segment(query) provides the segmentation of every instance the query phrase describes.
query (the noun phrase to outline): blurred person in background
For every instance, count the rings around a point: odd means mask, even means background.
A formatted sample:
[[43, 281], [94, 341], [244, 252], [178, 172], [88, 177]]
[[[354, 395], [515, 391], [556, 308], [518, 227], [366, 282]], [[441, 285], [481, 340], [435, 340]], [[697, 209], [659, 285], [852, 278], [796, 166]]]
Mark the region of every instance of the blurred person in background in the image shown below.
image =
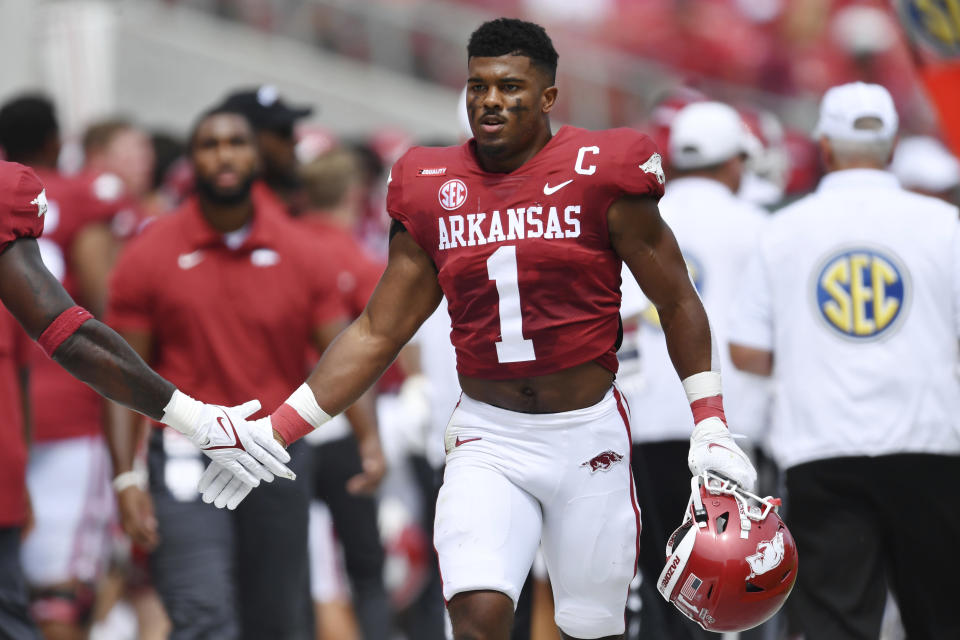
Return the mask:
[[93, 123], [84, 132], [82, 140], [84, 155], [83, 171], [96, 177], [109, 176], [117, 178], [122, 185], [123, 196], [131, 204], [125, 215], [114, 220], [113, 227], [115, 234], [122, 238], [129, 238], [136, 230], [153, 187], [152, 182], [156, 158], [150, 137], [130, 121], [122, 118], [112, 118]]
[[784, 129], [776, 115], [769, 111], [761, 109], [739, 108], [739, 112], [744, 124], [756, 140], [755, 150], [748, 159], [737, 194], [739, 198], [769, 210], [774, 209], [783, 202], [790, 167], [788, 154], [785, 144], [785, 134]]
[[[379, 436], [376, 430], [366, 432], [355, 429], [351, 435], [348, 422], [340, 418], [328, 429], [316, 432], [310, 441], [314, 446], [314, 495], [328, 506], [338, 538], [342, 545], [358, 622], [365, 640], [387, 639], [391, 634], [391, 612], [383, 577], [384, 553], [377, 524], [377, 500], [367, 491], [362, 491], [353, 478], [362, 478], [364, 470], [383, 476], [385, 465]], [[325, 254], [335, 269], [335, 280], [351, 320], [361, 314], [383, 271], [384, 265], [370, 256], [355, 235], [366, 205], [362, 168], [356, 154], [348, 149], [334, 147], [301, 168], [301, 178], [306, 198], [306, 209], [298, 221], [308, 229], [316, 251]], [[323, 530], [317, 530], [310, 535], [323, 536]]]
[[302, 211], [305, 203], [296, 150], [295, 128], [296, 122], [312, 114], [312, 107], [293, 107], [284, 102], [274, 85], [263, 85], [258, 88], [239, 90], [227, 96], [221, 106], [243, 113], [249, 120], [255, 131], [257, 148], [261, 159], [261, 177], [271, 192], [285, 204], [291, 215], [298, 216]]
[[898, 142], [890, 168], [904, 189], [944, 200], [955, 205], [960, 204], [960, 161], [938, 139], [928, 136], [913, 136], [904, 138]]
[[[108, 525], [113, 513], [107, 457], [102, 435], [103, 401], [98, 394], [64, 370], [38, 348], [33, 348], [31, 396], [33, 440], [27, 478], [34, 494], [35, 529], [25, 540], [22, 551], [25, 574], [31, 589], [31, 611], [46, 636], [51, 639], [83, 637], [89, 624], [98, 580], [103, 574], [108, 554]], [[77, 302], [101, 318], [105, 309], [108, 277], [118, 246], [110, 225], [129, 213], [122, 182], [113, 174], [87, 173], [71, 178], [56, 171], [60, 147], [59, 128], [52, 103], [44, 96], [28, 95], [11, 100], [0, 108], [0, 143], [10, 159], [34, 168], [46, 187], [47, 210], [43, 236], [37, 241], [45, 264]]]
[[[0, 443], [0, 560], [0, 628], [6, 638], [38, 640], [40, 636], [29, 613], [28, 587], [22, 569], [20, 550], [23, 537], [28, 535], [33, 523], [26, 477], [28, 428], [27, 415], [29, 408], [28, 381], [30, 356], [33, 348], [28, 337], [4, 307], [0, 304]], [[0, 193], [0, 204], [6, 194]], [[0, 183], [0, 188], [7, 186]]]
[[[683, 106], [671, 123], [668, 146], [672, 177], [659, 204], [661, 214], [676, 236], [689, 273], [704, 303], [716, 341], [723, 345], [726, 334], [725, 318], [732, 306], [737, 284], [767, 216], [763, 210], [737, 196], [750, 158], [759, 146], [736, 110], [724, 103], [704, 101]], [[624, 371], [617, 379], [637, 418], [633, 430], [633, 467], [644, 524], [641, 536], [641, 570], [647, 584], [655, 584], [663, 567], [663, 550], [689, 499], [688, 471], [685, 465], [693, 423], [684, 389], [676, 378], [656, 309], [649, 305], [639, 314], [634, 356], [639, 358], [639, 368], [632, 369], [628, 354], [621, 350]], [[724, 406], [733, 429], [759, 435], [765, 419], [767, 395], [762, 381], [749, 380], [749, 376], [733, 369], [725, 350], [720, 349], [721, 368], [724, 372]], [[652, 598], [644, 589], [639, 638], [695, 638], [716, 637], [672, 611], [673, 607], [652, 590]], [[622, 286], [625, 303], [643, 296], [636, 283], [625, 271]], [[624, 308], [624, 326], [632, 321]]]
[[[125, 249], [112, 276], [109, 319], [142, 356], [185, 387], [221, 398], [259, 397], [268, 410], [279, 405], [288, 387], [303, 378], [305, 352], [310, 345], [321, 352], [343, 326], [344, 312], [333, 266], [274, 199], [253, 190], [258, 167], [254, 133], [244, 114], [220, 107], [200, 116], [188, 142], [197, 193], [174, 213], [153, 223]], [[170, 430], [150, 428], [148, 462], [149, 494], [144, 480], [115, 486], [124, 529], [139, 544], [151, 550], [152, 577], [173, 625], [172, 638], [241, 638], [313, 639], [307, 552], [307, 523], [310, 488], [309, 453], [303, 445], [292, 450], [291, 466], [301, 477], [294, 483], [277, 483], [237, 511], [218, 511], [201, 503], [196, 486], [203, 469], [196, 447]], [[117, 477], [132, 474], [142, 420], [132, 412], [116, 411], [107, 433]], [[372, 410], [362, 402], [346, 412], [349, 419], [375, 427]], [[358, 489], [369, 490], [380, 478], [366, 476], [353, 480]]]
[[816, 133], [827, 173], [814, 193], [781, 210], [768, 222], [746, 270], [728, 331], [732, 362], [740, 369], [758, 375], [772, 375], [777, 396], [768, 440], [775, 459], [786, 474], [789, 525], [804, 561], [787, 608], [792, 632], [811, 638], [878, 638], [889, 585], [897, 601], [908, 638], [960, 638], [960, 622], [952, 608], [960, 562], [952, 549], [960, 535], [960, 516], [953, 487], [960, 464], [960, 381], [956, 374], [960, 328], [960, 223], [956, 206], [903, 190], [887, 168], [894, 147], [899, 119], [889, 92], [879, 85], [854, 83], [831, 88], [823, 97]]

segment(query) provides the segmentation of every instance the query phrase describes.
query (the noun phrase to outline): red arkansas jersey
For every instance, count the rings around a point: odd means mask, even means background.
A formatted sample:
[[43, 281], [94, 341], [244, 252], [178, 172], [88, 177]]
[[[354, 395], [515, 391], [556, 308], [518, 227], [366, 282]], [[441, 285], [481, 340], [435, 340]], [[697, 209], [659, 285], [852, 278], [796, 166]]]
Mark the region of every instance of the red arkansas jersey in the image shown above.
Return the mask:
[[614, 373], [617, 369], [615, 349], [619, 323], [621, 261], [610, 244], [606, 214], [612, 203], [627, 193], [661, 198], [664, 180], [657, 149], [648, 137], [628, 128], [594, 132], [565, 125], [531, 160], [511, 173], [487, 173], [478, 164], [473, 140], [456, 148], [412, 148], [393, 166], [387, 200], [388, 211], [433, 259], [452, 321], [451, 339], [457, 353], [458, 370], [463, 376], [502, 379], [545, 375], [594, 360]]
[[[60, 281], [71, 296], [82, 306], [90, 304], [83, 296], [75, 278], [73, 249], [78, 235], [91, 224], [111, 224], [116, 216], [129, 207], [119, 178], [109, 175], [96, 176], [91, 174], [66, 176], [50, 169], [36, 169], [46, 188], [48, 207], [44, 232], [38, 243], [45, 266]], [[37, 347], [32, 356], [30, 393], [33, 425], [32, 438], [38, 442], [98, 434], [102, 431], [103, 400], [90, 388], [69, 374]]]
[[43, 185], [35, 173], [27, 167], [13, 162], [0, 161], [0, 252], [4, 251], [10, 243], [21, 237], [38, 237], [42, 233], [47, 206], [46, 196]]

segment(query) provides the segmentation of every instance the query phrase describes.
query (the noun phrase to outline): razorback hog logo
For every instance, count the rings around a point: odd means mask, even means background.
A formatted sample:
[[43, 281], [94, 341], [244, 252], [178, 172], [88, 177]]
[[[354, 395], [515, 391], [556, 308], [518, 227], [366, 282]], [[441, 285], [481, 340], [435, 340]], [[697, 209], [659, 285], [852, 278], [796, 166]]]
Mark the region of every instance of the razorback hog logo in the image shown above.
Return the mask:
[[589, 467], [592, 473], [601, 470], [607, 470], [614, 464], [623, 460], [623, 456], [611, 450], [607, 450], [597, 455], [588, 461], [581, 464], [584, 467]]
[[771, 540], [762, 541], [758, 543], [756, 553], [745, 557], [751, 569], [751, 572], [747, 579], [748, 580], [758, 575], [764, 574], [778, 566], [782, 561], [784, 557], [784, 541], [782, 532], [777, 532]]

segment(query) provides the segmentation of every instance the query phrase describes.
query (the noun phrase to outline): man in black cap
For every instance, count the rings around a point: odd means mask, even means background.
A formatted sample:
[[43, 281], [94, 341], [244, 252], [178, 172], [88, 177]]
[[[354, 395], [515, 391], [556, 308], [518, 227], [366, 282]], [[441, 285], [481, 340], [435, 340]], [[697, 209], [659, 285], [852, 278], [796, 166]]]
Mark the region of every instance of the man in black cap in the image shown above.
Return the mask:
[[262, 168], [262, 178], [275, 195], [281, 199], [293, 215], [299, 213], [302, 190], [297, 168], [298, 164], [295, 152], [294, 126], [296, 121], [312, 114], [312, 107], [290, 106], [282, 100], [276, 87], [272, 85], [263, 85], [258, 88], [239, 90], [228, 95], [221, 107], [244, 114], [255, 130]]

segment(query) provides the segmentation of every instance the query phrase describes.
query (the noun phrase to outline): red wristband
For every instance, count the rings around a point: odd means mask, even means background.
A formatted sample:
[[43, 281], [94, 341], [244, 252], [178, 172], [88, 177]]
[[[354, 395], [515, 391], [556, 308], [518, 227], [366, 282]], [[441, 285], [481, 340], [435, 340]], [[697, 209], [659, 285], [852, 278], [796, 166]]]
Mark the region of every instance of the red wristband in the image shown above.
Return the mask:
[[72, 335], [88, 320], [93, 319], [93, 315], [85, 309], [79, 306], [73, 306], [64, 311], [42, 332], [37, 341], [46, 354], [52, 358], [54, 353], [60, 345]]
[[283, 439], [286, 444], [289, 445], [313, 431], [314, 427], [300, 416], [296, 409], [287, 403], [283, 403], [270, 417], [272, 426]]
[[723, 408], [722, 395], [717, 395], [696, 400], [690, 404], [694, 419], [695, 424], [700, 422], [705, 419], [712, 417], [717, 417], [726, 424], [725, 414]]

